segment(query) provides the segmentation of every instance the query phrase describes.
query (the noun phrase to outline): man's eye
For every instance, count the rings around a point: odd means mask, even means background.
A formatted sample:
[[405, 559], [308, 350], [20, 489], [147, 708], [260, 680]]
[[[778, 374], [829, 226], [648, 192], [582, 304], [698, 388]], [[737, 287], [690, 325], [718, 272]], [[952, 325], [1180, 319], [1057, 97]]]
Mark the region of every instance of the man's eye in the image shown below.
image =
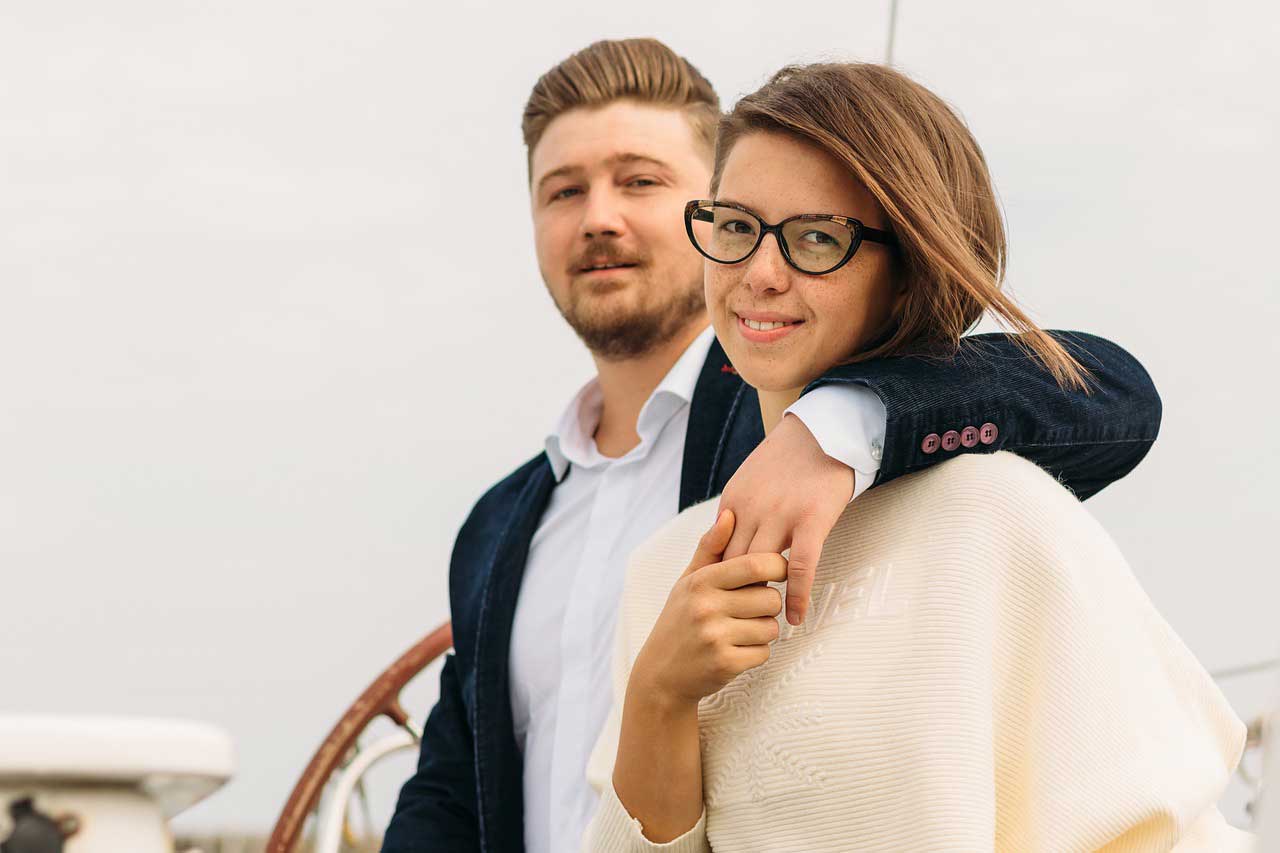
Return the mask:
[[636, 178], [629, 182], [628, 181], [628, 186], [641, 188], [658, 185], [657, 181], [646, 178]]
[[580, 192], [579, 188], [573, 187], [569, 187], [555, 192], [549, 199], [553, 201], [571, 197], [571, 196]]

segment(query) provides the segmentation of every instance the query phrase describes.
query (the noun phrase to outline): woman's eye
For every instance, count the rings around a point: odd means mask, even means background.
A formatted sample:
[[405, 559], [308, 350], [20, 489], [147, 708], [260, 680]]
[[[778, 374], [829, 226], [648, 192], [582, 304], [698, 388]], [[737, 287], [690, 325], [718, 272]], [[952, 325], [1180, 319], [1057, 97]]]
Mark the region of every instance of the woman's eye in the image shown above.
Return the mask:
[[825, 232], [814, 230], [810, 230], [801, 235], [801, 239], [821, 246], [825, 246], [838, 245], [838, 240], [833, 236]]
[[748, 223], [742, 220], [731, 220], [724, 223], [721, 228], [731, 234], [743, 235], [754, 233], [754, 228]]

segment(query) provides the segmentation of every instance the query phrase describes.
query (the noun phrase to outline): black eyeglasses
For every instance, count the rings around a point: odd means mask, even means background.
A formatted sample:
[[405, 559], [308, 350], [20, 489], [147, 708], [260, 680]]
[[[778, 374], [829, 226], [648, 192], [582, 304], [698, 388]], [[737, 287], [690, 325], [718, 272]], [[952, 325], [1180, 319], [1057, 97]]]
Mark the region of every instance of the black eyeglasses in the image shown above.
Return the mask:
[[840, 215], [818, 214], [800, 214], [770, 225], [746, 208], [732, 203], [707, 200], [693, 200], [686, 204], [684, 216], [687, 234], [693, 245], [704, 257], [721, 264], [735, 264], [745, 261], [755, 253], [767, 233], [773, 233], [786, 263], [808, 275], [824, 275], [839, 269], [853, 257], [864, 240], [891, 246], [897, 245], [891, 232], [868, 227], [856, 219]]

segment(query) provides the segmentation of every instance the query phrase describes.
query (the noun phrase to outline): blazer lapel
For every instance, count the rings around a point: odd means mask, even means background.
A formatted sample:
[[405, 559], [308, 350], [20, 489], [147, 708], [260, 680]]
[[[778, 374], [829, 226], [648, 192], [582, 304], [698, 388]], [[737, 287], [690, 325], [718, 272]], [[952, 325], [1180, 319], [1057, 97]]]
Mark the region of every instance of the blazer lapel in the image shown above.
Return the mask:
[[764, 438], [756, 394], [738, 377], [718, 341], [713, 342], [695, 387], [685, 442], [679, 498], [680, 511], [717, 495], [746, 456]]
[[[509, 687], [509, 651], [513, 618], [530, 544], [556, 483], [551, 467], [545, 462], [536, 467], [511, 509], [510, 520], [495, 547], [484, 585], [477, 624], [474, 712], [472, 722], [475, 741], [476, 775], [482, 849], [487, 853], [522, 850], [523, 819], [522, 767], [514, 734]], [[763, 437], [757, 397], [734, 371], [718, 341], [714, 341], [695, 386], [683, 455], [679, 503], [680, 510], [715, 496]]]
[[477, 787], [482, 849], [488, 853], [523, 850], [522, 768], [514, 732], [509, 690], [509, 649], [514, 613], [530, 544], [556, 482], [548, 462], [535, 469], [511, 510], [510, 520], [495, 548], [481, 600], [476, 651], [476, 695], [473, 720]]

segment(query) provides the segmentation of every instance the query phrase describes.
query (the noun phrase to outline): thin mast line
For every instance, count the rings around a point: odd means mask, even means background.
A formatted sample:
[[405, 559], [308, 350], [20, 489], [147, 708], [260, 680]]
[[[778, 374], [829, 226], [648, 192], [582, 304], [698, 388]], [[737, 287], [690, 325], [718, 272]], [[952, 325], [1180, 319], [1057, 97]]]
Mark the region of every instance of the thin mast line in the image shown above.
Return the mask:
[[885, 65], [892, 65], [893, 61], [893, 54], [896, 31], [896, 20], [897, 16], [898, 0], [890, 0], [890, 7], [888, 33], [885, 58]]

